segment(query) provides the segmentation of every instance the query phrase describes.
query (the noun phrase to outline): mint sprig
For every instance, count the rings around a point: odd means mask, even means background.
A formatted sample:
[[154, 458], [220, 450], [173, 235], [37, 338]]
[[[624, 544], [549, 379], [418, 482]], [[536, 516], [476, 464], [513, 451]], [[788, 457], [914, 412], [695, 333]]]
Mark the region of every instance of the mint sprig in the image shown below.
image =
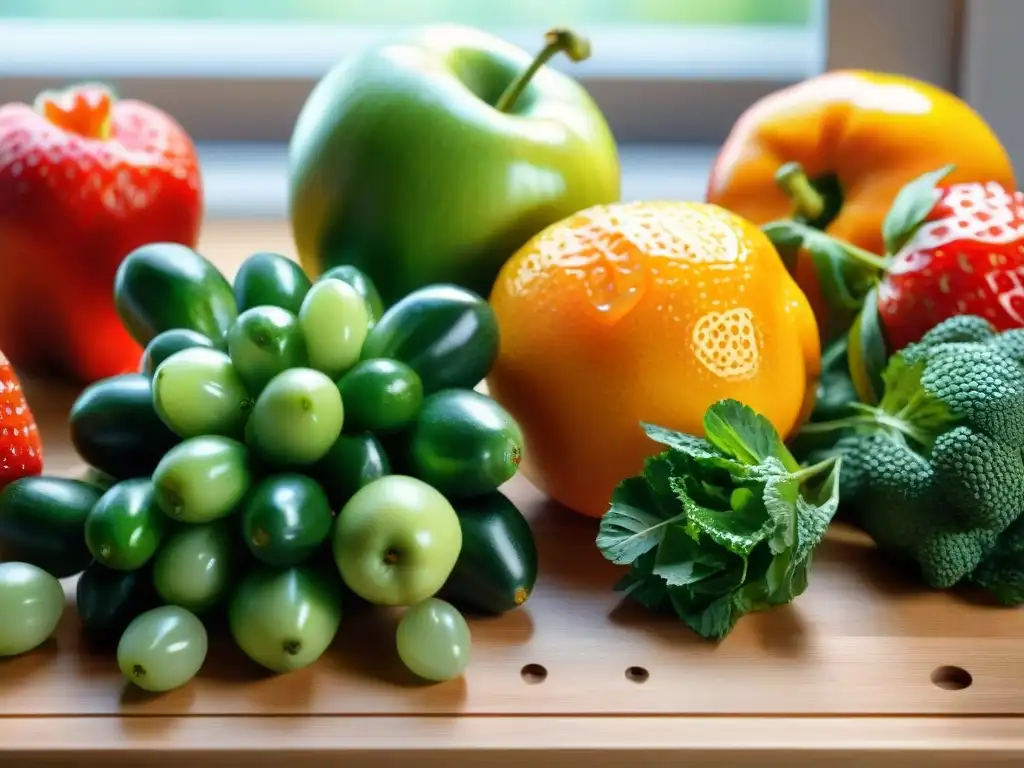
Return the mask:
[[744, 614], [791, 602], [806, 589], [813, 550], [821, 541], [838, 507], [840, 460], [834, 457], [811, 467], [801, 468], [768, 420], [735, 400], [723, 400], [710, 407], [704, 418], [704, 439], [644, 423], [648, 436], [667, 449], [646, 461], [642, 474], [624, 480], [615, 491], [608, 511], [601, 520], [596, 545], [606, 558], [630, 569], [615, 588], [651, 610], [671, 609], [700, 636], [711, 639], [725, 638]]

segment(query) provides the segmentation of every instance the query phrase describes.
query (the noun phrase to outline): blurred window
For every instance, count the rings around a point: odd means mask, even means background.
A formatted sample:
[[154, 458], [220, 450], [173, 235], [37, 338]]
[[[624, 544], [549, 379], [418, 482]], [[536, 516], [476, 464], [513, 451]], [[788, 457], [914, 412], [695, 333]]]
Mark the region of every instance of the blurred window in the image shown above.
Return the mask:
[[[0, 0], [0, 98], [29, 98], [37, 87], [68, 79], [101, 79], [113, 82], [126, 95], [143, 94], [172, 110], [198, 138], [210, 140], [282, 140], [311, 85], [347, 52], [421, 24], [439, 22], [463, 23], [489, 30], [533, 52], [549, 26], [569, 25], [592, 40], [592, 59], [577, 65], [558, 58], [552, 63], [586, 82], [622, 140], [715, 140], [753, 97], [821, 70], [824, 64], [826, 3], [821, 0], [395, 0]], [[216, 114], [231, 96], [232, 115]]]
[[1016, 155], [1024, 158], [1024, 137], [1002, 94], [1013, 92], [1017, 42], [1011, 17], [1024, 17], [1024, 0], [503, 0], [0, 0], [0, 102], [31, 100], [40, 90], [75, 81], [98, 80], [112, 84], [121, 96], [146, 99], [173, 114], [199, 144], [206, 179], [207, 203], [213, 215], [280, 216], [285, 209], [286, 147], [297, 114], [317, 80], [348, 53], [427, 23], [459, 23], [482, 28], [535, 53], [547, 28], [567, 24], [592, 40], [593, 57], [577, 65], [557, 56], [550, 64], [579, 78], [603, 110], [621, 146], [625, 198], [694, 197], [701, 195], [716, 149], [743, 110], [760, 97], [828, 68], [855, 67], [909, 74], [967, 94], [998, 114]]

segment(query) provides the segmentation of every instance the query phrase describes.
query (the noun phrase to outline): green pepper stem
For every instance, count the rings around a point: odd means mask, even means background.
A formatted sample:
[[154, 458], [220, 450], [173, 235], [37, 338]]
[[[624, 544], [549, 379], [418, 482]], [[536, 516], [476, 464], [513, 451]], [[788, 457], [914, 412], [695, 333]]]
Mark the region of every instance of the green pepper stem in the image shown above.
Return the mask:
[[535, 58], [529, 67], [514, 80], [509, 85], [499, 98], [495, 106], [501, 112], [510, 112], [528, 84], [540, 68], [559, 52], [564, 52], [572, 61], [577, 62], [587, 59], [590, 55], [590, 45], [588, 40], [567, 29], [555, 28], [545, 34], [545, 46]]
[[775, 174], [775, 182], [791, 199], [794, 203], [796, 215], [808, 221], [816, 221], [825, 211], [825, 201], [823, 197], [813, 185], [800, 164], [796, 162], [789, 162], [782, 165]]

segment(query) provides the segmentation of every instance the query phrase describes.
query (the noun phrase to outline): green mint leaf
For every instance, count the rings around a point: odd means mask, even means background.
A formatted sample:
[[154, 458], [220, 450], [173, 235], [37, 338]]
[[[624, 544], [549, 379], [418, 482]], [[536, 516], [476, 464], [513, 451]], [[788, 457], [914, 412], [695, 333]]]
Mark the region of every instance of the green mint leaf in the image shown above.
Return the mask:
[[774, 530], [774, 522], [767, 512], [761, 496], [753, 495], [740, 508], [720, 511], [705, 507], [696, 503], [687, 491], [684, 483], [674, 477], [672, 486], [685, 511], [687, 526], [690, 530], [707, 536], [718, 545], [739, 556], [745, 557]]
[[710, 468], [719, 468], [729, 471], [735, 466], [736, 461], [724, 454], [707, 440], [703, 438], [669, 429], [657, 425], [641, 422], [641, 426], [650, 439], [671, 449], [676, 454], [673, 458], [680, 460], [687, 459]]
[[735, 400], [727, 399], [715, 403], [705, 412], [704, 427], [708, 441], [722, 452], [748, 465], [760, 465], [765, 459], [773, 458], [792, 471], [800, 467], [785, 446], [771, 422], [748, 406]]
[[670, 600], [673, 608], [680, 619], [702, 638], [718, 641], [730, 634], [740, 616], [733, 614], [732, 593], [727, 593], [712, 600], [697, 598], [684, 588], [678, 588], [669, 590]]
[[807, 588], [807, 574], [813, 550], [821, 543], [838, 509], [841, 459], [833, 458], [816, 467], [808, 468], [788, 482], [777, 485], [787, 497], [786, 502], [793, 510], [792, 527], [786, 527], [786, 547], [778, 537], [771, 542], [771, 551], [774, 556], [766, 572], [767, 599], [772, 605], [791, 602]]
[[798, 466], [767, 421], [752, 410], [730, 400], [709, 408], [707, 441], [646, 424], [645, 431], [668, 449], [645, 462], [643, 474], [620, 483], [598, 531], [597, 545], [607, 559], [632, 566], [615, 588], [628, 597], [654, 610], [671, 604], [678, 617], [702, 637], [720, 639], [730, 632], [742, 615], [791, 601], [805, 590], [813, 550], [820, 542], [838, 506], [840, 460], [834, 457], [806, 468]]
[[649, 438], [672, 449], [666, 458], [675, 465], [679, 474], [694, 474], [704, 470], [711, 473], [718, 473], [737, 478], [750, 476], [757, 468], [757, 463], [748, 464], [727, 455], [705, 439], [646, 423], [641, 422], [642, 427]]
[[670, 587], [692, 585], [724, 571], [736, 560], [725, 550], [700, 546], [679, 524], [668, 527], [658, 548], [652, 573], [663, 580]]
[[792, 550], [783, 550], [773, 557], [765, 573], [766, 593], [772, 595], [784, 594], [791, 590], [792, 577], [796, 569], [793, 567]]
[[640, 556], [633, 564], [629, 570], [614, 587], [615, 591], [621, 592], [626, 597], [642, 605], [649, 610], [656, 611], [663, 609], [668, 599], [668, 587], [664, 579], [652, 577], [657, 549], [646, 552]]
[[793, 546], [796, 538], [797, 523], [796, 518], [799, 493], [799, 482], [791, 475], [770, 478], [765, 484], [763, 494], [763, 502], [770, 520], [770, 533], [769, 546], [772, 554], [778, 554], [787, 550]]
[[676, 517], [666, 517], [656, 502], [644, 476], [625, 479], [614, 491], [609, 509], [601, 519], [596, 540], [597, 547], [605, 558], [617, 564], [629, 564], [645, 553], [655, 548], [660, 542], [666, 525], [677, 520], [682, 522], [684, 515], [681, 507]]
[[[680, 587], [689, 591], [694, 599], [712, 600], [723, 594], [730, 593], [742, 586], [748, 571], [748, 560], [732, 554], [729, 567], [705, 579]], [[720, 550], [725, 554], [725, 550]]]
[[673, 518], [680, 514], [682, 510], [671, 486], [671, 479], [680, 476], [689, 476], [695, 469], [695, 464], [687, 457], [669, 451], [646, 459], [641, 477], [646, 482], [653, 509], [663, 520]]
[[838, 510], [840, 502], [840, 482], [842, 459], [835, 457], [828, 462], [824, 462], [828, 470], [822, 469], [820, 474], [804, 480], [800, 485], [801, 493], [797, 500], [797, 537], [793, 550], [793, 561], [803, 562], [809, 559], [813, 550], [822, 542], [829, 526]]
[[941, 168], [924, 174], [905, 185], [897, 194], [882, 224], [882, 233], [886, 249], [889, 254], [895, 254], [906, 244], [925, 221], [939, 199], [938, 185], [955, 167], [952, 163]]
[[654, 441], [688, 455], [712, 455], [712, 448], [708, 442], [702, 438], [645, 422], [641, 422], [641, 426], [648, 437]]
[[764, 576], [767, 566], [758, 569], [759, 578], [749, 580], [732, 593], [733, 612], [738, 617], [745, 614], [768, 609], [777, 604], [771, 601], [767, 582]]

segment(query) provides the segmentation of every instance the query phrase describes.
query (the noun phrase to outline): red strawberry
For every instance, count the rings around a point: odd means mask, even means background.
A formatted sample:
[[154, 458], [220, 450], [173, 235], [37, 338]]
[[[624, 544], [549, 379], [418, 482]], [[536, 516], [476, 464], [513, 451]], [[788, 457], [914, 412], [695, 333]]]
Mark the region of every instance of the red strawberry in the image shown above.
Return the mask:
[[34, 105], [15, 103], [0, 106], [0, 243], [0, 346], [18, 367], [52, 365], [87, 382], [136, 368], [141, 351], [118, 321], [112, 298], [114, 276], [121, 259], [136, 247], [155, 241], [172, 241], [195, 247], [201, 222], [202, 202], [200, 174], [193, 144], [181, 126], [159, 109], [139, 101], [115, 99], [109, 90], [94, 84], [41, 94]]
[[43, 451], [36, 423], [23, 394], [20, 382], [10, 362], [0, 352], [0, 489], [16, 479], [42, 473]]
[[921, 338], [924, 333], [939, 322], [952, 316], [967, 314], [982, 316], [999, 330], [1024, 326], [1024, 195], [1019, 191], [1008, 191], [995, 182], [957, 184], [934, 189], [935, 201], [922, 222], [894, 255], [878, 288], [878, 310], [890, 351], [896, 351]]

